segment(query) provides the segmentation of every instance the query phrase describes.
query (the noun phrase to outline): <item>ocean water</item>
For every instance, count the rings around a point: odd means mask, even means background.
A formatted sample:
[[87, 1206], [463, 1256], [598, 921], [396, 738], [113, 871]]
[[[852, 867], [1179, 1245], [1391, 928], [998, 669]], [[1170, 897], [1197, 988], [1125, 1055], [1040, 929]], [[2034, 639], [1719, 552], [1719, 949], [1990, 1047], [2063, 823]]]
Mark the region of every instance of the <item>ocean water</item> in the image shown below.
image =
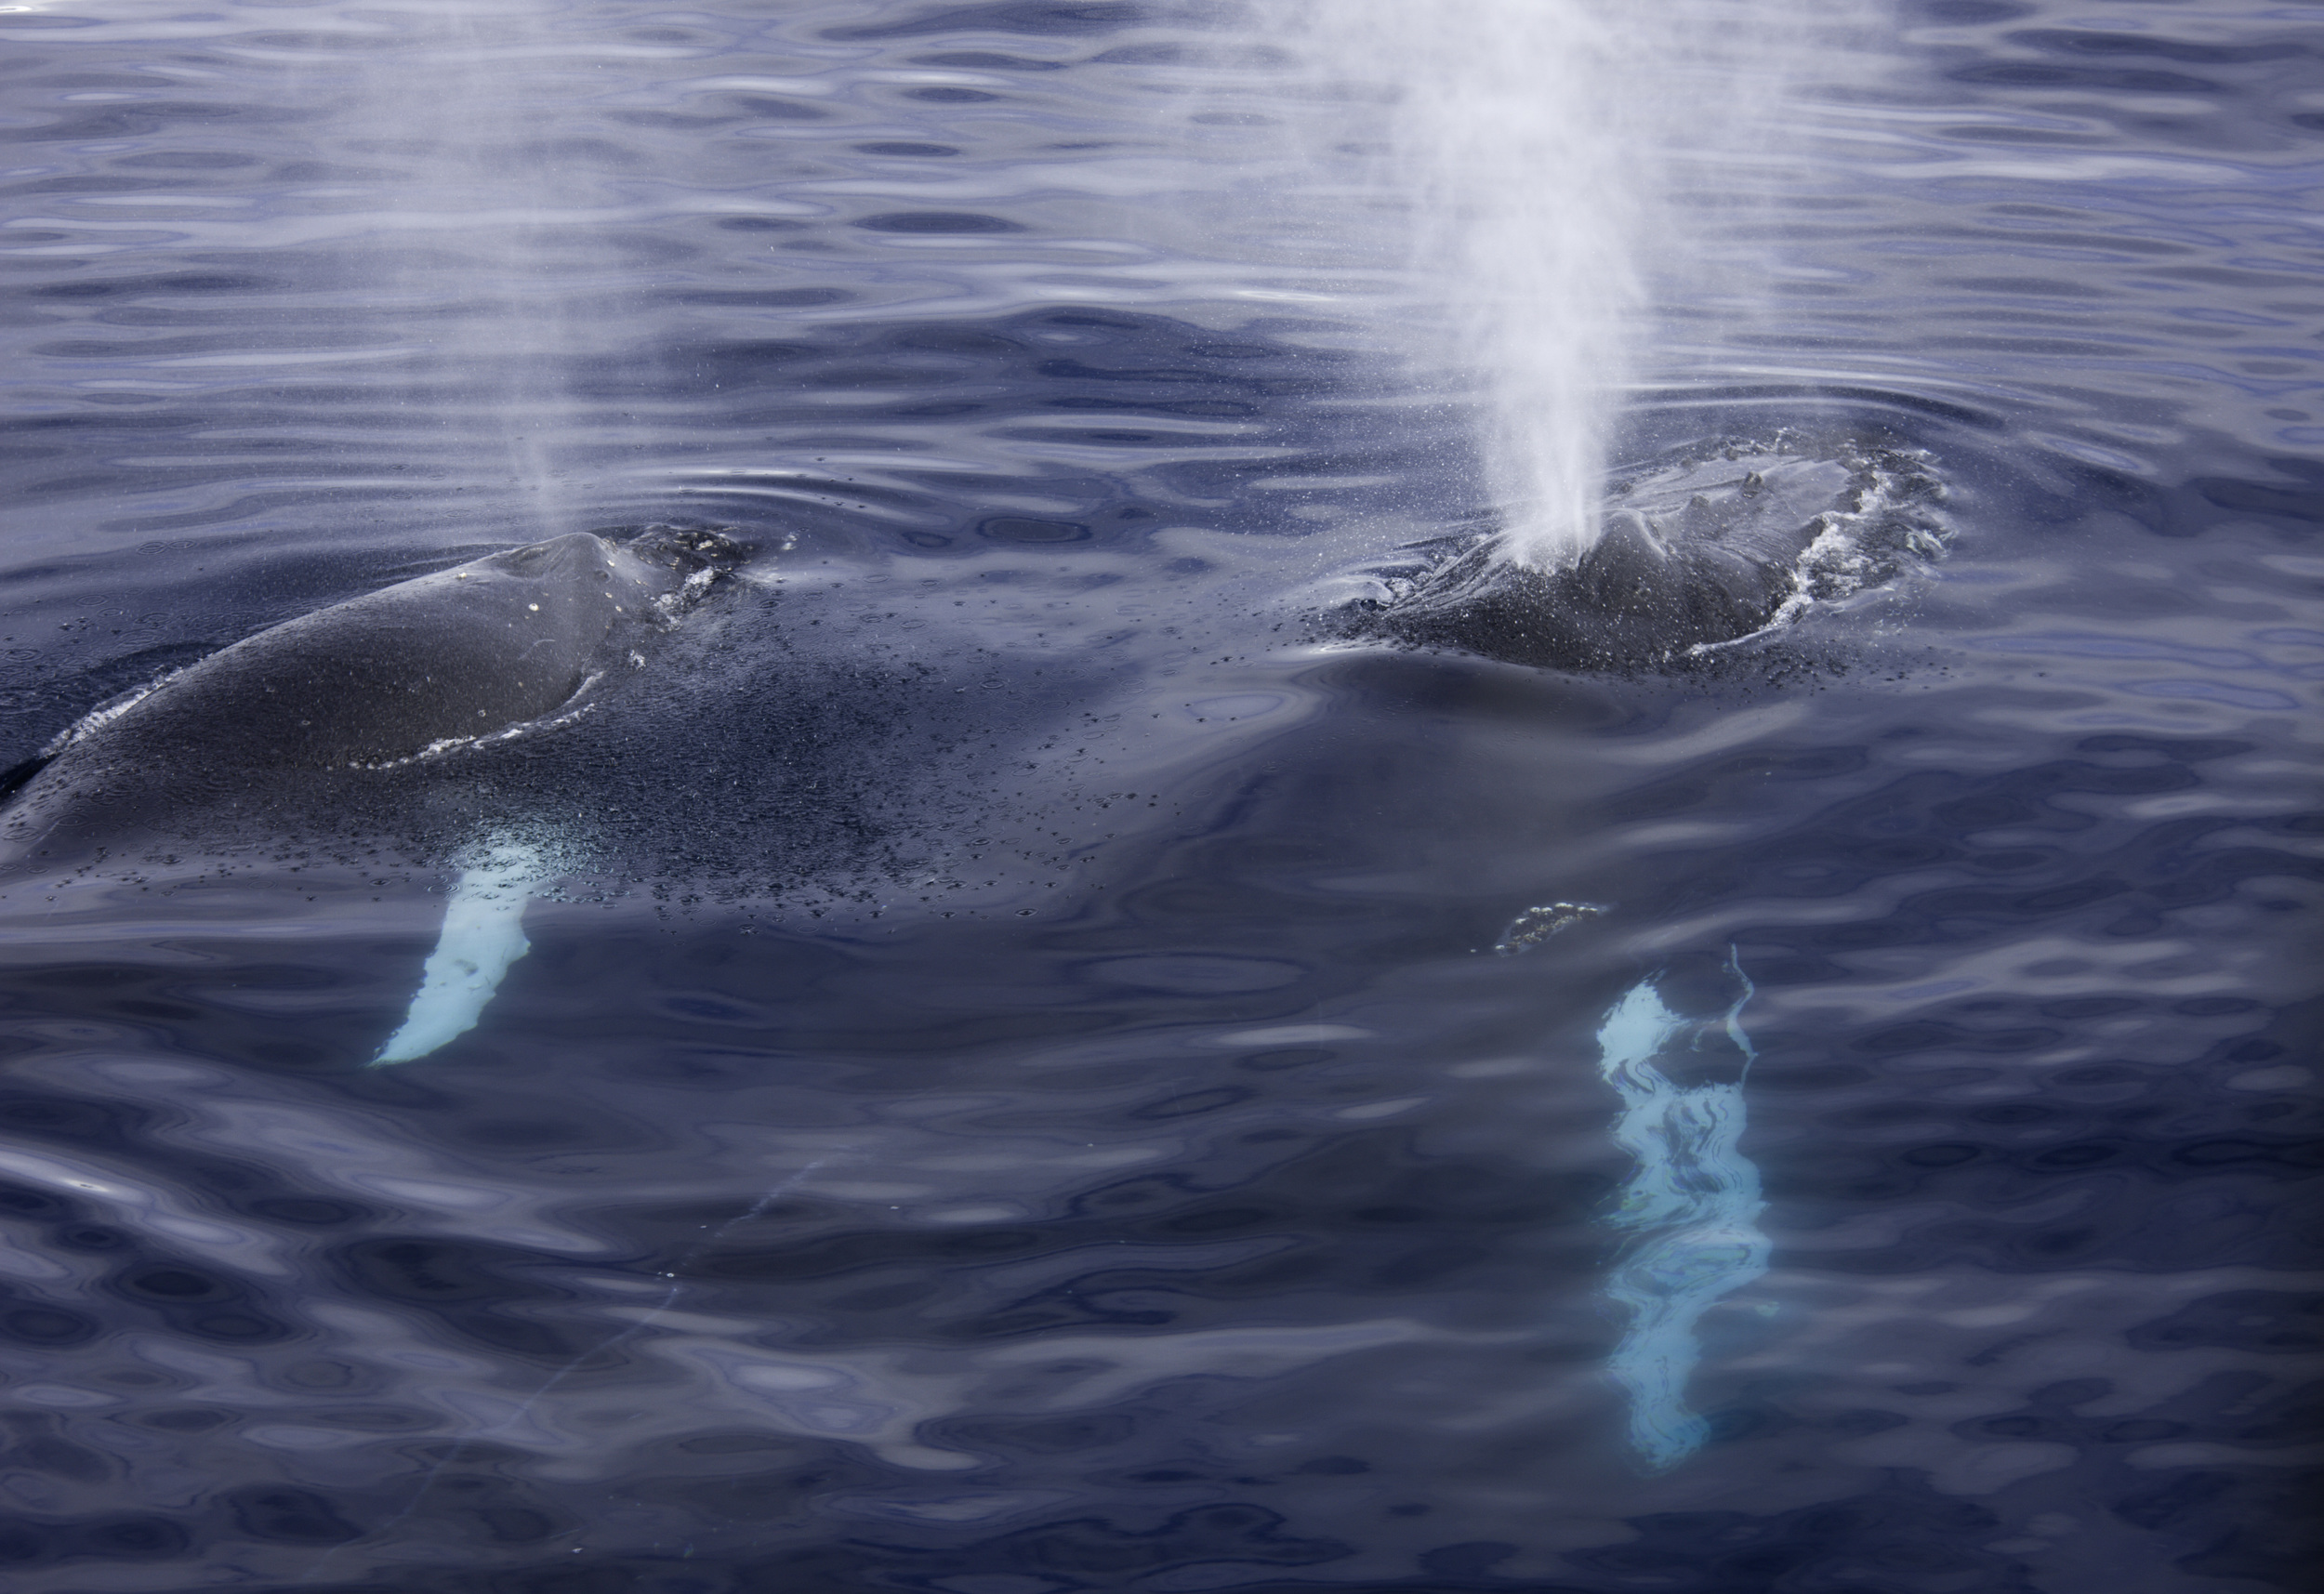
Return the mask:
[[[1, 769], [30, 765], [94, 710], [266, 627], [487, 553], [585, 528], [723, 527], [751, 557], [575, 712], [518, 735], [231, 808], [234, 771], [187, 768], [97, 863], [17, 849], [0, 890], [0, 1570], [38, 1594], [237, 1588], [380, 1594], [2258, 1594], [2313, 1574], [2324, 1342], [2317, 1281], [2316, 692], [2324, 676], [2323, 6], [2215, 0], [1671, 0], [1669, 5], [796, 0], [665, 8], [614, 0], [29, 0], [0, 9]], [[1673, 526], [1750, 467], [1784, 494], [1854, 494], [1794, 567], [1778, 623], [1730, 644], [1542, 662], [1525, 609], [1462, 607], [1477, 570], [1566, 569], [1604, 509]]]

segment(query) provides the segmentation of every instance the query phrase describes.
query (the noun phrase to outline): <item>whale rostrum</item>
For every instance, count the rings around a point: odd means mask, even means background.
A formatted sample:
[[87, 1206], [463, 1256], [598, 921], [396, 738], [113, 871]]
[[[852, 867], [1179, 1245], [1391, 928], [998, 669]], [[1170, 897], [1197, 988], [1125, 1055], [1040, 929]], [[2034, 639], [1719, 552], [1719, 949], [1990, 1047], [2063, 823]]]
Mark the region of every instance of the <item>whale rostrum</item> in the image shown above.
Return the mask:
[[485, 557], [297, 617], [242, 640], [85, 719], [53, 744], [0, 823], [0, 843], [37, 855], [112, 826], [191, 834], [183, 822], [223, 809], [256, 816], [281, 790], [389, 768], [554, 717], [602, 673], [633, 659], [632, 639], [671, 621], [741, 558], [739, 547], [718, 533], [653, 527], [621, 544], [595, 532], [575, 533]]

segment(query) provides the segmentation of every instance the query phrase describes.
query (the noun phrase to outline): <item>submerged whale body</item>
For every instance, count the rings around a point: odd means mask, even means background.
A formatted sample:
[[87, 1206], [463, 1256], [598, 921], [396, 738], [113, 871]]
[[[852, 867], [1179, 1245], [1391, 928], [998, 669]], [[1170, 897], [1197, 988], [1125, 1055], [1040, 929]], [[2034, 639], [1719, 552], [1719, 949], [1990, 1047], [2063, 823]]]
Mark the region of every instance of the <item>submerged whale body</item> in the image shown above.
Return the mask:
[[387, 587], [286, 622], [236, 643], [85, 719], [51, 748], [0, 823], [0, 841], [33, 857], [59, 857], [93, 847], [133, 845], [139, 832], [167, 838], [236, 816], [262, 821], [296, 792], [307, 810], [349, 781], [556, 717], [628, 652], [632, 639], [673, 617], [741, 558], [739, 547], [717, 533], [654, 526], [622, 544], [596, 533], [574, 533]]
[[1517, 560], [1491, 540], [1462, 545], [1415, 569], [1380, 573], [1385, 595], [1364, 601], [1343, 616], [1346, 631], [1418, 646], [1450, 648], [1512, 663], [1578, 671], [1618, 671], [1670, 665], [1776, 627], [1816, 601], [1836, 599], [1889, 580], [1942, 548], [1941, 489], [1921, 457], [1902, 451], [1848, 446], [1813, 452], [1782, 438], [1765, 444], [1723, 443], [1670, 456], [1614, 487], [1601, 536], [1577, 559], [1551, 568]]

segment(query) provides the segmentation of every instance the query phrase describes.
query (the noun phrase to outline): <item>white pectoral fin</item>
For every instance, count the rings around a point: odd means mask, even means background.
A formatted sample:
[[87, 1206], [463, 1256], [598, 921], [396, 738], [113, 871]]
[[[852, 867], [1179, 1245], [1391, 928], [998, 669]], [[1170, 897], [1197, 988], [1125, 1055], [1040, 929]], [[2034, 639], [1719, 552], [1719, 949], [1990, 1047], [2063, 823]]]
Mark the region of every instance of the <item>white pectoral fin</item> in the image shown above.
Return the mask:
[[1686, 1385], [1699, 1357], [1696, 1324], [1710, 1305], [1767, 1271], [1769, 1242], [1757, 1225], [1763, 1205], [1758, 1170], [1739, 1151], [1748, 1113], [1740, 1082], [1678, 1086], [1657, 1066], [1659, 1058], [1700, 1045], [1709, 1030], [1720, 1030], [1748, 1064], [1756, 1054], [1738, 1020], [1753, 988], [1731, 961], [1743, 994], [1714, 1021], [1687, 1020], [1669, 1009], [1650, 980], [1636, 984], [1611, 1010], [1600, 1031], [1600, 1074], [1623, 1103], [1613, 1136], [1635, 1162], [1609, 1223], [1635, 1236], [1607, 1282], [1606, 1293], [1628, 1319], [1607, 1372], [1630, 1401], [1630, 1441], [1648, 1472], [1668, 1471], [1710, 1438], [1710, 1425], [1687, 1404]]
[[442, 929], [403, 1022], [374, 1059], [374, 1067], [424, 1057], [474, 1026], [510, 966], [531, 948], [521, 925], [532, 885], [542, 876], [542, 858], [533, 848], [513, 844], [495, 847], [479, 864], [463, 870], [449, 895]]

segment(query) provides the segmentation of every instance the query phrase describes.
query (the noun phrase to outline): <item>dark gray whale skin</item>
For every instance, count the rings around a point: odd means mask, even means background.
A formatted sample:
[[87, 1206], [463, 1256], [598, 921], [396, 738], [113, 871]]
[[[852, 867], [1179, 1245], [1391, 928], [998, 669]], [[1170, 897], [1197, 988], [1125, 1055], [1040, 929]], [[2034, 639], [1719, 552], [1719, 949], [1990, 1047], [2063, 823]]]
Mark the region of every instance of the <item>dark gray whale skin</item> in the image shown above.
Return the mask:
[[1373, 628], [1409, 643], [1453, 648], [1507, 661], [1569, 670], [1617, 670], [1664, 665], [1694, 646], [1738, 639], [1769, 624], [1795, 587], [1788, 563], [1809, 536], [1778, 550], [1737, 549], [1716, 542], [1668, 539], [1636, 514], [1610, 516], [1599, 539], [1572, 564], [1545, 571], [1512, 562], [1488, 547], [1472, 551], [1437, 573], [1424, 599], [1382, 615]]
[[629, 641], [733, 564], [740, 550], [718, 534], [654, 527], [625, 546], [595, 533], [573, 533], [384, 588], [281, 624], [199, 661], [77, 734], [26, 783], [0, 819], [0, 871], [38, 859], [42, 867], [94, 850], [118, 852], [142, 836], [189, 837], [222, 814], [261, 820], [296, 792], [308, 810], [347, 784], [450, 742], [485, 736], [553, 715], [598, 671], [620, 664]]
[[[1890, 577], [1935, 554], [1943, 541], [1942, 488], [1922, 455], [1849, 439], [1813, 441], [1781, 436], [1770, 442], [1694, 444], [1616, 489], [1597, 540], [1569, 561], [1544, 567], [1513, 559], [1489, 539], [1454, 553], [1384, 601], [1372, 600], [1342, 617], [1348, 633], [1567, 672], [1620, 674], [1698, 667], [1703, 651], [1747, 639], [1776, 624], [1794, 599], [1832, 598]], [[1829, 533], [1839, 541], [1831, 568], [1818, 566], [1816, 550]]]

